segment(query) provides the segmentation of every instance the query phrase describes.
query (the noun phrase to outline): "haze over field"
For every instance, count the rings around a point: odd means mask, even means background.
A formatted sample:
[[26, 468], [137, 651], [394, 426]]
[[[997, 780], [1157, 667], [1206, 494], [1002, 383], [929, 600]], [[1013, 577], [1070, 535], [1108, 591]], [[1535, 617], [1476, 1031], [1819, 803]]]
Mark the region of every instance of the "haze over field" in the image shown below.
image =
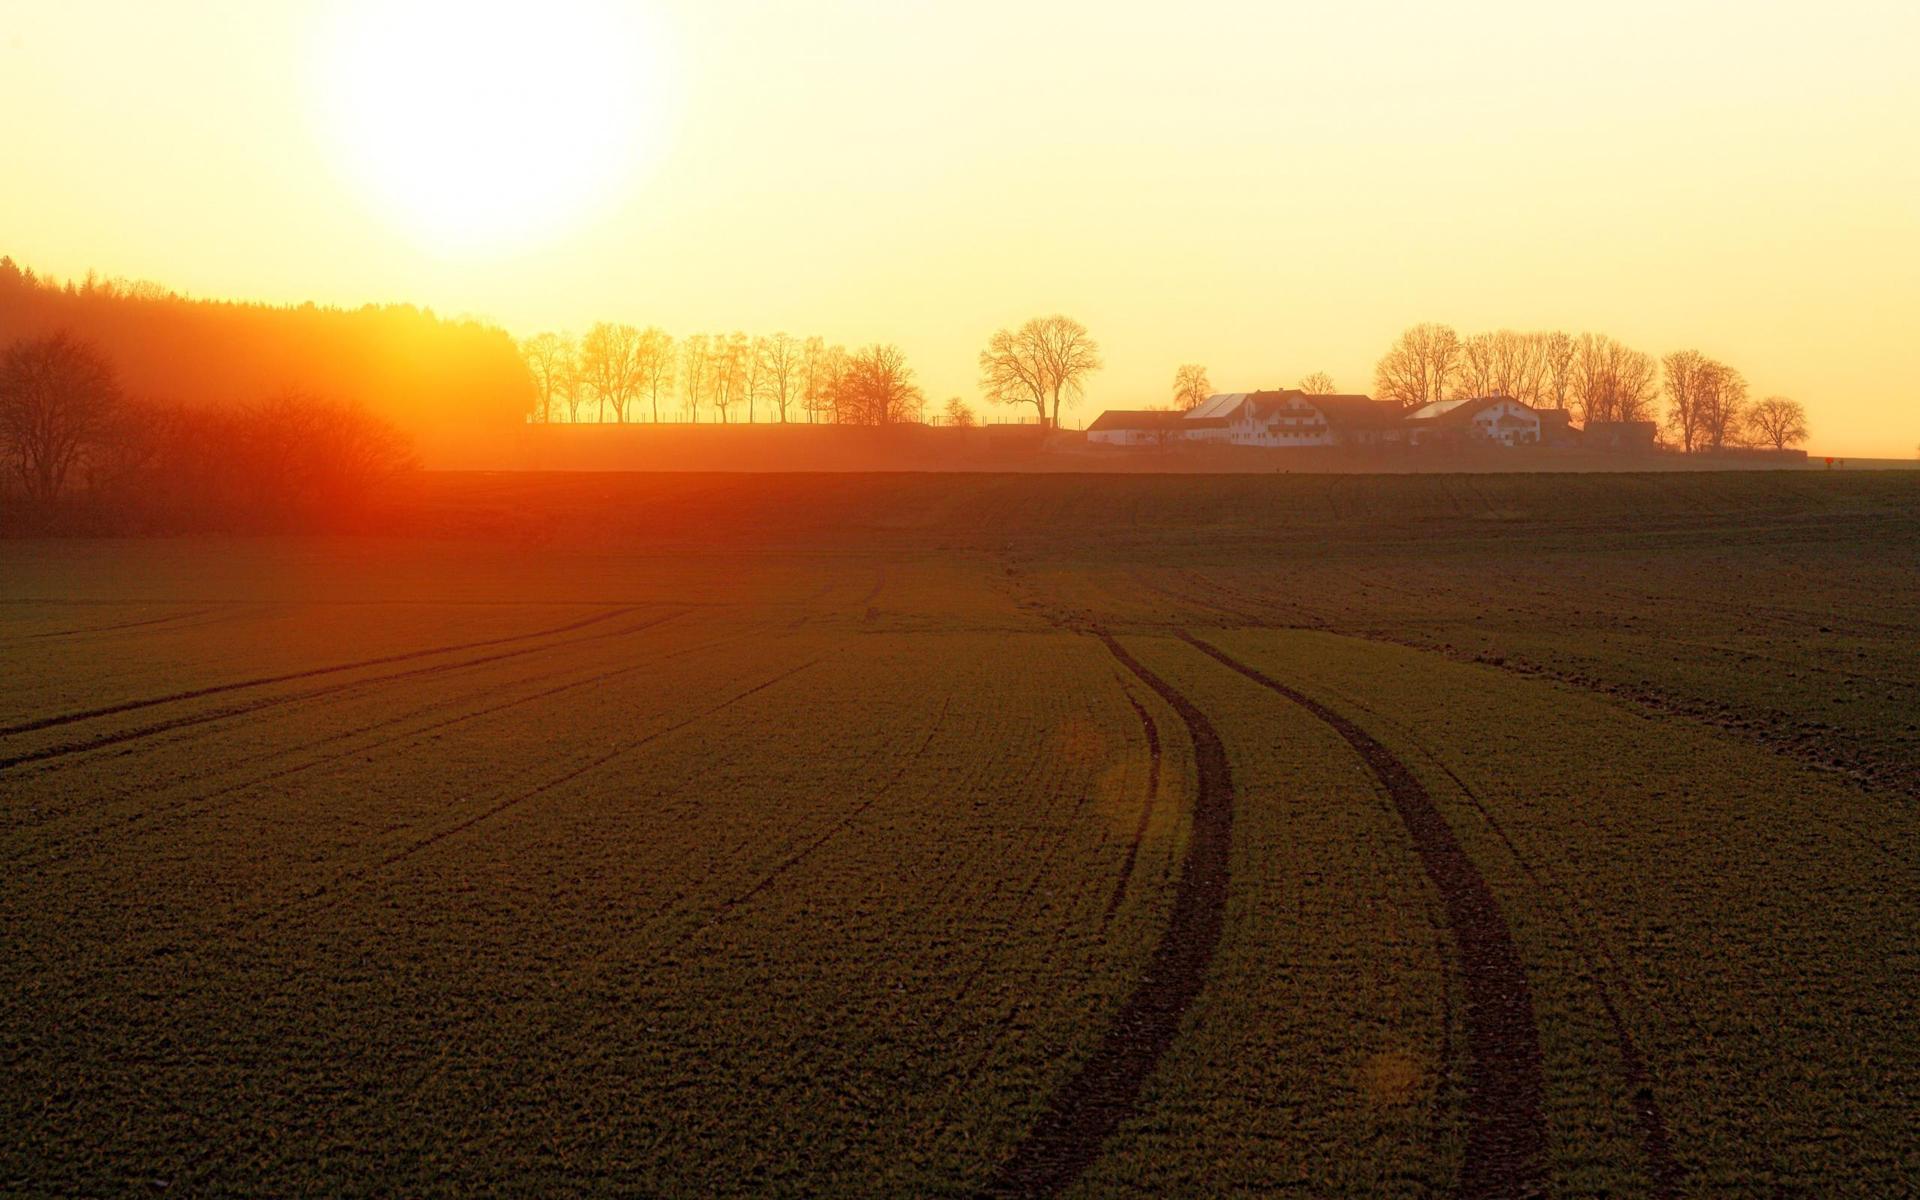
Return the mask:
[[1909, 3], [1632, 3], [1544, 10], [1523, 3], [1279, 5], [1214, 0], [1163, 10], [1041, 0], [1037, 3], [520, 2], [16, 3], [0, 4], [0, 107], [0, 159], [13, 186], [0, 187], [0, 251], [62, 277], [97, 268], [210, 295], [345, 304], [398, 299], [489, 317], [518, 335], [612, 318], [671, 327], [814, 331], [835, 342], [897, 341], [933, 398], [977, 394], [975, 355], [988, 333], [1040, 311], [1070, 311], [1098, 333], [1108, 361], [1078, 414], [1164, 401], [1171, 363], [1206, 362], [1221, 388], [1283, 385], [1319, 369], [1358, 391], [1399, 329], [1429, 319], [1468, 329], [1595, 328], [1656, 353], [1691, 345], [1742, 368], [1757, 395], [1791, 394], [1815, 412], [1813, 453], [1909, 457], [1919, 436], [1920, 315], [1920, 82], [1908, 62], [1920, 19]]

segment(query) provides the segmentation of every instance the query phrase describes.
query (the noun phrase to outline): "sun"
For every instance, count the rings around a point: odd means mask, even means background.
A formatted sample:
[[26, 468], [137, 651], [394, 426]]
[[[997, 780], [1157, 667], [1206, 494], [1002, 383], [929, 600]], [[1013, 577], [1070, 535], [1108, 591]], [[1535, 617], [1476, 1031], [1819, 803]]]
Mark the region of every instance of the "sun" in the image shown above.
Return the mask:
[[632, 8], [598, 0], [346, 0], [322, 43], [319, 102], [336, 158], [357, 187], [382, 214], [423, 240], [454, 250], [502, 249], [556, 234], [611, 200], [650, 160], [663, 133], [666, 92], [658, 43]]

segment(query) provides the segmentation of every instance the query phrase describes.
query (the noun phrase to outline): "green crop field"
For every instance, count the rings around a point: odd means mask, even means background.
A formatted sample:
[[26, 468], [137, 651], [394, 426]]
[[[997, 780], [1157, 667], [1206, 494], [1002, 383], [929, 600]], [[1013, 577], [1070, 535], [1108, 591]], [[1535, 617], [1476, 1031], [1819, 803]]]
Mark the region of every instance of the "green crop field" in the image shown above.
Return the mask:
[[386, 537], [0, 542], [0, 1192], [23, 1195], [709, 1195], [1898, 1196], [1920, 1183], [1920, 474], [1758, 473], [1639, 476], [432, 476]]

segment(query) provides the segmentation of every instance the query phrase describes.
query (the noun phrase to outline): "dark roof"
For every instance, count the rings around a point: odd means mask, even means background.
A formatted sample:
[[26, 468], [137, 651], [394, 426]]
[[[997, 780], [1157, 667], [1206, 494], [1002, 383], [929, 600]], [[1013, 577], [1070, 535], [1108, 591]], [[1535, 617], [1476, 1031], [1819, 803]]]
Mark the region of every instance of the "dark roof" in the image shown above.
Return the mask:
[[1305, 402], [1320, 411], [1329, 425], [1351, 428], [1386, 428], [1398, 423], [1401, 409], [1395, 401], [1378, 401], [1364, 395], [1352, 394], [1309, 394], [1296, 389], [1252, 393], [1249, 398], [1258, 411], [1293, 400]]
[[1172, 430], [1182, 427], [1182, 420], [1185, 414], [1179, 411], [1149, 410], [1106, 410], [1087, 427], [1087, 432], [1122, 430]]

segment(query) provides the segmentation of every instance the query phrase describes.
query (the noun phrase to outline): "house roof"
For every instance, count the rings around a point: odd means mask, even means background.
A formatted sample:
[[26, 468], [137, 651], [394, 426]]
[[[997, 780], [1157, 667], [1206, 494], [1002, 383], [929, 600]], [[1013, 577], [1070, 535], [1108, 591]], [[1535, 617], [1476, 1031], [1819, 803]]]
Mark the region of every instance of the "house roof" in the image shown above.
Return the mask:
[[1501, 395], [1486, 396], [1437, 401], [1422, 406], [1407, 414], [1404, 420], [1409, 423], [1436, 424], [1458, 424], [1467, 422], [1480, 412], [1493, 405], [1504, 402], [1510, 403], [1532, 412], [1532, 407], [1512, 397]]
[[1184, 414], [1185, 419], [1192, 421], [1228, 418], [1248, 397], [1247, 393], [1214, 394]]
[[1106, 410], [1086, 427], [1088, 432], [1127, 430], [1162, 431], [1179, 429], [1186, 414], [1178, 411], [1152, 410]]
[[1317, 409], [1330, 425], [1348, 428], [1386, 428], [1399, 420], [1399, 406], [1391, 401], [1377, 401], [1364, 395], [1352, 394], [1309, 394], [1296, 389], [1252, 393], [1251, 398], [1258, 412], [1296, 401], [1303, 402]]

